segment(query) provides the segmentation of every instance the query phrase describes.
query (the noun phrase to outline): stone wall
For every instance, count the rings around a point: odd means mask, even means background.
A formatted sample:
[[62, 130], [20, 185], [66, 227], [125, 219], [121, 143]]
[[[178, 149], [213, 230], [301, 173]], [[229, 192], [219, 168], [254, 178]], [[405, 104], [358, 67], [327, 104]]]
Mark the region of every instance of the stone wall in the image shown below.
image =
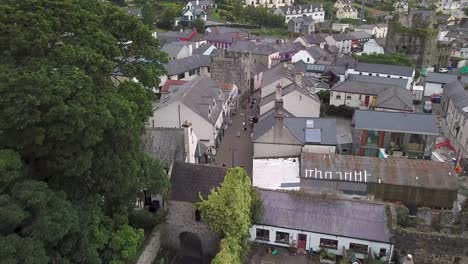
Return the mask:
[[152, 237], [150, 241], [138, 259], [136, 263], [137, 264], [152, 264], [156, 257], [157, 257], [161, 244], [161, 233], [159, 230], [153, 234], [152, 233]]
[[233, 83], [237, 85], [242, 94], [244, 94], [249, 90], [250, 86], [250, 71], [251, 59], [249, 56], [238, 53], [229, 53], [222, 51], [217, 57], [213, 57], [210, 65], [211, 73], [211, 77], [215, 80], [223, 82]]
[[201, 222], [195, 221], [195, 210], [192, 203], [173, 201], [169, 201], [167, 204], [169, 211], [165, 223], [161, 226], [162, 238], [163, 238], [161, 242], [163, 246], [176, 250], [180, 250], [181, 248], [180, 238], [179, 237], [182, 232], [190, 232], [196, 235], [201, 240], [203, 254], [214, 256], [218, 252], [218, 248], [220, 237], [217, 235], [209, 231], [207, 226]]

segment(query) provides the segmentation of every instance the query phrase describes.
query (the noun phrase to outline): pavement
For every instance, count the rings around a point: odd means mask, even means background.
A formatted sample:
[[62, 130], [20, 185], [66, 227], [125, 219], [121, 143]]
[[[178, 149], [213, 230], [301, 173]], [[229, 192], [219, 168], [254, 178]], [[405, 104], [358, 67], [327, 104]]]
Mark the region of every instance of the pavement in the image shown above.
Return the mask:
[[[244, 101], [240, 104], [239, 109], [237, 109], [236, 114], [231, 116], [232, 124], [229, 125], [225, 132], [224, 137], [219, 147], [216, 155], [214, 164], [221, 166], [232, 167], [243, 166], [249, 175], [252, 175], [253, 153], [253, 145], [251, 135], [253, 131], [249, 124], [249, 119], [251, 115], [254, 116], [256, 111], [256, 105], [252, 105], [252, 99], [250, 102]], [[246, 122], [246, 130], [243, 129], [243, 122]], [[257, 105], [259, 101], [257, 98]]]

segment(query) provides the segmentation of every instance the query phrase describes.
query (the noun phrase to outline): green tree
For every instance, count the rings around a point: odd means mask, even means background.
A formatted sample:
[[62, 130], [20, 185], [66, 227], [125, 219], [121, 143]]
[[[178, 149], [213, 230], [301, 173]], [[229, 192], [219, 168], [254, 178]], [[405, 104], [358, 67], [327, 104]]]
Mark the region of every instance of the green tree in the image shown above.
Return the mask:
[[[0, 4], [0, 89], [0, 149], [9, 149], [18, 153], [20, 161], [24, 161], [26, 167], [23, 171], [14, 169], [17, 163], [6, 160], [1, 164], [10, 164], [7, 170], [1, 172], [0, 214], [1, 244], [11, 244], [6, 250], [0, 249], [0, 260], [6, 255], [13, 259], [22, 250], [15, 245], [21, 245], [37, 255], [37, 261], [18, 261], [28, 263], [62, 262], [83, 263], [107, 263], [113, 260], [126, 260], [134, 244], [130, 240], [118, 247], [113, 245], [115, 235], [127, 224], [127, 206], [141, 188], [162, 193], [168, 188], [167, 178], [160, 164], [151, 160], [141, 149], [141, 140], [144, 124], [151, 112], [152, 88], [157, 86], [164, 71], [162, 64], [167, 60], [148, 28], [136, 18], [127, 14], [113, 5], [94, 0], [53, 0], [31, 1], [4, 0]], [[130, 78], [135, 77], [139, 82], [130, 82], [120, 79], [117, 71]], [[140, 232], [133, 230], [135, 236]]]
[[154, 26], [157, 21], [157, 14], [160, 7], [157, 2], [153, 1], [147, 1], [144, 5], [142, 9], [142, 16], [143, 22], [151, 28]]
[[359, 61], [369, 63], [388, 64], [393, 65], [410, 66], [414, 67], [415, 64], [413, 60], [404, 55], [398, 54], [363, 54], [362, 56], [356, 57]]
[[119, 6], [126, 6], [126, 0], [111, 0], [111, 2]]
[[205, 32], [205, 24], [203, 20], [201, 19], [197, 19], [192, 22], [192, 26], [196, 28], [198, 33], [204, 34]]
[[248, 230], [251, 224], [251, 203], [252, 203], [250, 178], [244, 169], [238, 167], [229, 169], [220, 188], [212, 189], [206, 200], [201, 196], [202, 201], [198, 205], [203, 220], [209, 227], [212, 231], [225, 236], [238, 237], [242, 237], [248, 235]]
[[162, 15], [160, 19], [158, 20], [157, 25], [159, 28], [171, 30], [174, 27], [175, 23], [175, 18], [176, 16], [179, 11], [177, 7], [175, 8], [170, 8], [165, 11]]
[[110, 247], [114, 252], [114, 256], [110, 264], [131, 263], [129, 262], [134, 261], [138, 254], [139, 246], [144, 238], [144, 233], [143, 229], [134, 229], [128, 225], [123, 225], [112, 235], [110, 243]]

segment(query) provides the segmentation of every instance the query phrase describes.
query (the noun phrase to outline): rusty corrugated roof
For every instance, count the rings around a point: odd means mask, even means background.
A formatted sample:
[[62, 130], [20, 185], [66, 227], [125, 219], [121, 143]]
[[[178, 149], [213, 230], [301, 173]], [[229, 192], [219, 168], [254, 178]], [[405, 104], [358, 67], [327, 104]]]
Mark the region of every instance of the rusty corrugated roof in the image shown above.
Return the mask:
[[347, 155], [335, 155], [306, 153], [302, 153], [301, 158], [301, 166], [300, 177], [310, 177], [319, 179], [322, 175], [322, 179], [344, 181], [365, 181], [369, 182], [387, 184], [418, 187], [432, 189], [440, 189], [457, 190], [457, 179], [453, 170], [450, 165], [446, 163], [427, 160], [396, 158], [383, 159], [379, 158]]

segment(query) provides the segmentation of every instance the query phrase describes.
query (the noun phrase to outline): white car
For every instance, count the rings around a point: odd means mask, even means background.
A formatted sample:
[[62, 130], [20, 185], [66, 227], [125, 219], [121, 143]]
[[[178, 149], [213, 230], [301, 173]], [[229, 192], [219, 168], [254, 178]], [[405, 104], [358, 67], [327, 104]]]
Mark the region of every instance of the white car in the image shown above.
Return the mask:
[[442, 73], [447, 73], [448, 71], [448, 69], [446, 68], [439, 68], [439, 72]]

